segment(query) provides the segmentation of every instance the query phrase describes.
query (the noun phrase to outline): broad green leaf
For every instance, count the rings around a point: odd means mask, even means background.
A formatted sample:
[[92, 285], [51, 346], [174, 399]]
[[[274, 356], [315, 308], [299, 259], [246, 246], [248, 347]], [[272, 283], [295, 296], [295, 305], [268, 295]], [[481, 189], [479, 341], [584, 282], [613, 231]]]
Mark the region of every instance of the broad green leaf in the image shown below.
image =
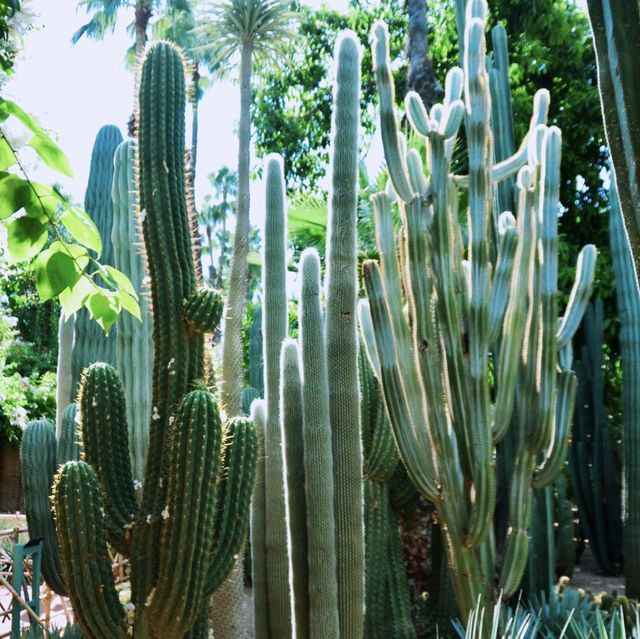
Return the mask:
[[55, 142], [47, 135], [42, 132], [34, 135], [28, 143], [37, 153], [47, 166], [69, 177], [74, 176], [69, 162], [66, 156]]
[[13, 261], [29, 260], [42, 250], [46, 244], [48, 237], [48, 228], [37, 220], [26, 216], [24, 216], [12, 221], [8, 228], [8, 251], [10, 256]]
[[50, 221], [56, 220], [58, 216], [59, 206], [61, 196], [50, 186], [45, 184], [37, 183], [32, 182], [32, 200], [25, 207], [26, 212], [29, 217], [38, 218], [45, 216]]
[[106, 264], [104, 267], [109, 276], [122, 292], [124, 292], [128, 294], [136, 300], [139, 298], [131, 282], [127, 276], [120, 271], [113, 267]]
[[91, 295], [85, 304], [89, 311], [93, 319], [95, 319], [106, 333], [116, 320], [120, 309], [117, 298], [105, 292], [98, 291]]
[[3, 136], [0, 140], [0, 170], [4, 171], [6, 169], [10, 167], [16, 163], [16, 158], [10, 145]]
[[74, 239], [95, 252], [100, 255], [102, 247], [102, 241], [98, 229], [86, 213], [80, 208], [65, 204], [65, 210], [59, 220]]
[[90, 257], [86, 248], [77, 244], [71, 244], [63, 241], [55, 240], [48, 249], [54, 251], [59, 251], [68, 255], [74, 262], [76, 270], [79, 274], [83, 274], [90, 261]]
[[1, 99], [0, 102], [0, 117], [3, 121], [10, 115], [14, 116], [25, 126], [32, 132], [36, 134], [44, 133], [41, 128], [29, 114], [24, 111], [21, 107], [11, 100]]
[[6, 218], [21, 208], [29, 206], [32, 202], [35, 195], [32, 188], [27, 180], [24, 180], [10, 173], [0, 172], [0, 219]]
[[127, 293], [123, 291], [121, 291], [118, 296], [121, 302], [123, 308], [141, 322], [141, 316], [140, 309], [138, 303], [134, 297]]
[[43, 302], [56, 296], [67, 287], [73, 287], [80, 277], [80, 275], [76, 269], [74, 261], [67, 253], [52, 247], [44, 251], [36, 258], [35, 267], [35, 280], [36, 288]]
[[59, 296], [59, 300], [65, 315], [67, 318], [84, 306], [87, 299], [96, 289], [95, 285], [87, 275], [79, 278], [74, 286], [67, 288], [60, 292]]

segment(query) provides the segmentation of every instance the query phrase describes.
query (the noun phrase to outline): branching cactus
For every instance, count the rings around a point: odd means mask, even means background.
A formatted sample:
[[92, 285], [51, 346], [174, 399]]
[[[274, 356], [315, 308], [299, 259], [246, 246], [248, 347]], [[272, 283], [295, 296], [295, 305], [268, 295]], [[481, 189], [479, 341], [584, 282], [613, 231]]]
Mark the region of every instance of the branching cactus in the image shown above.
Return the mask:
[[[590, 293], [596, 258], [595, 246], [586, 246], [579, 255], [575, 284], [562, 319], [558, 322], [557, 251], [558, 202], [561, 132], [545, 124], [549, 93], [537, 93], [529, 133], [515, 154], [495, 164], [492, 151], [491, 104], [485, 52], [486, 2], [473, 0], [467, 6], [463, 70], [455, 68], [447, 76], [444, 102], [427, 112], [418, 95], [409, 92], [405, 103], [412, 128], [427, 142], [426, 174], [419, 153], [407, 150], [396, 124], [386, 26], [377, 22], [373, 29], [373, 58], [380, 100], [381, 130], [391, 187], [373, 199], [380, 261], [364, 264], [364, 278], [370, 306], [369, 329], [362, 331], [380, 363], [379, 376], [401, 457], [415, 485], [434, 505], [443, 526], [456, 598], [464, 619], [480, 598], [489, 605], [501, 590], [507, 599], [517, 590], [526, 563], [532, 488], [550, 484], [565, 460], [576, 385], [567, 348], [581, 318]], [[502, 558], [495, 557], [493, 523], [496, 498], [495, 449], [514, 417], [518, 435], [514, 467], [509, 488], [509, 527]], [[469, 176], [451, 175], [451, 158], [459, 127], [464, 119], [467, 137]], [[491, 211], [497, 184], [516, 174], [516, 212]], [[396, 248], [391, 197], [397, 202], [402, 224], [400, 242]], [[468, 211], [460, 211], [459, 190], [467, 190]], [[464, 243], [459, 214], [465, 213], [468, 241]], [[498, 222], [494, 241], [490, 228], [495, 218]]]
[[[105, 125], [98, 131], [92, 152], [90, 170], [84, 205], [99, 230], [102, 241], [102, 253], [101, 260], [104, 265], [114, 266], [114, 255], [111, 234], [113, 219], [113, 207], [111, 192], [114, 170], [114, 155], [116, 148], [122, 141], [120, 130], [114, 125]], [[80, 309], [76, 315], [75, 322], [75, 334], [71, 362], [72, 384], [72, 398], [75, 400], [81, 375], [84, 369], [93, 362], [100, 361], [116, 364], [115, 329], [106, 336], [100, 326], [92, 320], [87, 309]]]
[[114, 262], [117, 269], [128, 276], [138, 296], [140, 309], [140, 321], [129, 313], [120, 313], [116, 323], [116, 357], [118, 372], [124, 386], [129, 430], [129, 447], [133, 480], [142, 483], [148, 445], [148, 427], [151, 414], [151, 380], [153, 365], [152, 319], [148, 301], [145, 294], [148, 277], [148, 273], [141, 226], [136, 216], [135, 145], [134, 140], [126, 140], [116, 148], [114, 160], [114, 173], [112, 189], [113, 209], [113, 225], [111, 237], [114, 250]]
[[[149, 447], [141, 505], [136, 500], [130, 462], [124, 390], [115, 370], [107, 364], [93, 364], [84, 373], [80, 395], [81, 424], [85, 461], [66, 464], [58, 474], [53, 489], [61, 562], [76, 616], [87, 639], [122, 639], [131, 636], [141, 639], [177, 639], [206, 637], [207, 597], [217, 589], [234, 564], [246, 536], [250, 498], [255, 476], [257, 441], [252, 422], [244, 417], [232, 419], [223, 430], [216, 402], [204, 383], [204, 333], [215, 330], [221, 315], [221, 297], [216, 291], [198, 288], [185, 196], [184, 151], [185, 68], [181, 53], [171, 44], [160, 42], [150, 48], [143, 63], [140, 86], [138, 175], [141, 211], [151, 282], [155, 350]], [[132, 609], [126, 610], [118, 601], [107, 553], [107, 542], [131, 559]]]

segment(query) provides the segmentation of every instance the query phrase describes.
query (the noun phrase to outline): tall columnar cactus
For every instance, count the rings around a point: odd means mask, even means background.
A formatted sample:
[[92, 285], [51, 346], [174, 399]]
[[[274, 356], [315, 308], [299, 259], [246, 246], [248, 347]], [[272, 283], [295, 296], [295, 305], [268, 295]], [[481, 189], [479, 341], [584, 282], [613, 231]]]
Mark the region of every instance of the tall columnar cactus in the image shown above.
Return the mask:
[[262, 307], [256, 306], [253, 310], [251, 325], [249, 331], [249, 369], [247, 373], [249, 386], [256, 389], [259, 397], [264, 397], [264, 391], [263, 337], [262, 326]]
[[640, 413], [640, 292], [637, 274], [630, 249], [629, 237], [625, 228], [616, 191], [613, 187], [610, 192], [610, 233], [611, 251], [615, 277], [617, 302], [620, 319], [620, 342], [623, 383], [623, 433], [625, 501], [623, 506], [624, 516], [624, 565], [627, 595], [631, 597], [640, 597], [640, 490], [640, 422], [637, 417]]
[[[105, 363], [92, 364], [83, 375], [80, 410], [85, 462], [64, 465], [57, 477], [54, 492], [58, 541], [74, 611], [86, 637], [115, 639], [133, 636], [142, 639], [203, 637], [208, 596], [221, 584], [242, 548], [248, 524], [248, 508], [255, 475], [257, 440], [251, 420], [236, 417], [222, 429], [218, 408], [204, 381], [204, 333], [214, 330], [221, 316], [220, 296], [215, 291], [198, 288], [187, 214], [184, 167], [184, 61], [178, 49], [162, 41], [150, 47], [143, 64], [140, 84], [138, 173], [141, 212], [151, 280], [155, 351], [149, 448], [141, 505], [137, 504], [131, 472], [124, 391], [115, 370]], [[133, 614], [126, 614], [117, 597], [107, 557], [107, 541], [130, 558]]]
[[[102, 241], [102, 252], [101, 261], [103, 265], [114, 266], [114, 254], [111, 238], [113, 219], [113, 205], [111, 193], [114, 170], [114, 155], [116, 148], [123, 140], [120, 131], [115, 125], [105, 125], [98, 132], [92, 152], [89, 178], [84, 201], [85, 208], [98, 228]], [[76, 314], [75, 325], [75, 337], [71, 359], [72, 375], [72, 397], [75, 399], [83, 370], [90, 364], [97, 361], [102, 361], [115, 365], [116, 359], [115, 331], [113, 329], [106, 337], [100, 326], [91, 319], [87, 309], [82, 309]]]
[[74, 317], [65, 317], [62, 312], [59, 319], [58, 336], [58, 357], [56, 375], [56, 428], [57, 434], [59, 437], [62, 426], [63, 413], [67, 406], [74, 401], [75, 397], [72, 396], [71, 364], [74, 336]]
[[264, 294], [263, 333], [269, 337], [264, 342], [264, 361], [265, 397], [267, 411], [264, 441], [266, 462], [265, 467], [265, 511], [266, 523], [265, 534], [270, 637], [290, 637], [292, 632], [286, 521], [281, 429], [280, 424], [280, 353], [281, 345], [287, 333], [288, 319], [286, 284], [286, 238], [284, 179], [282, 161], [278, 156], [269, 156], [266, 161], [266, 212], [264, 242]]
[[[565, 460], [576, 381], [566, 349], [580, 321], [590, 292], [596, 257], [595, 246], [586, 246], [579, 256], [575, 284], [565, 313], [558, 325], [557, 260], [557, 224], [561, 135], [557, 128], [544, 125], [549, 94], [539, 91], [528, 137], [513, 156], [495, 164], [491, 152], [491, 104], [485, 54], [486, 2], [473, 0], [467, 6], [463, 69], [452, 69], [447, 77], [444, 103], [427, 112], [417, 94], [409, 93], [406, 102], [410, 125], [427, 141], [429, 174], [425, 176], [419, 154], [407, 150], [396, 126], [386, 26], [377, 22], [373, 30], [373, 58], [380, 99], [382, 141], [402, 224], [398, 260], [390, 198], [382, 193], [373, 200], [380, 262], [365, 262], [364, 273], [375, 338], [366, 347], [377, 351], [383, 390], [401, 457], [414, 483], [434, 506], [445, 531], [456, 599], [464, 618], [480, 598], [489, 603], [496, 598], [493, 576], [500, 565], [498, 585], [506, 598], [516, 592], [526, 563], [532, 488], [550, 484]], [[492, 528], [496, 494], [494, 449], [510, 426], [512, 417], [518, 421], [515, 460], [509, 491], [509, 528], [501, 561], [495, 556]], [[516, 173], [516, 215], [500, 211], [495, 242], [489, 232], [496, 184]], [[470, 175], [451, 176], [451, 157], [459, 125], [465, 119]], [[458, 213], [460, 188], [468, 190], [467, 243], [463, 243]]]
[[362, 453], [358, 375], [358, 344], [356, 312], [357, 293], [357, 198], [360, 80], [360, 45], [354, 34], [342, 33], [336, 45], [336, 76], [331, 134], [331, 188], [328, 225], [326, 295], [326, 338], [332, 447], [334, 463], [336, 543], [340, 621], [340, 634], [343, 639], [361, 639], [364, 627], [364, 547]]
[[118, 372], [124, 386], [129, 429], [129, 448], [133, 478], [139, 482], [143, 481], [148, 444], [148, 427], [151, 414], [151, 380], [153, 365], [152, 316], [146, 296], [148, 273], [140, 223], [136, 216], [135, 145], [134, 140], [125, 140], [115, 150], [112, 192], [113, 206], [113, 225], [111, 235], [114, 252], [114, 261], [116, 268], [128, 276], [138, 296], [141, 320], [139, 321], [128, 313], [121, 313], [116, 323], [116, 358]]
[[47, 420], [37, 420], [29, 423], [23, 434], [20, 451], [21, 467], [21, 475], [23, 484], [26, 514], [30, 538], [34, 539], [43, 538], [43, 553], [42, 572], [45, 581], [52, 590], [58, 594], [66, 596], [67, 592], [59, 559], [52, 508], [50, 498], [53, 481], [57, 467], [65, 462], [79, 459], [79, 449], [75, 441], [75, 404], [70, 404], [65, 411], [61, 423], [61, 433], [60, 440], [56, 441], [55, 427]]
[[581, 531], [588, 540], [599, 567], [604, 574], [614, 575], [619, 573], [622, 559], [622, 519], [620, 489], [614, 461], [605, 402], [603, 372], [603, 302], [599, 299], [594, 304], [590, 304], [584, 319], [582, 332], [584, 342], [576, 368], [578, 386], [569, 457], [573, 491], [577, 505]]

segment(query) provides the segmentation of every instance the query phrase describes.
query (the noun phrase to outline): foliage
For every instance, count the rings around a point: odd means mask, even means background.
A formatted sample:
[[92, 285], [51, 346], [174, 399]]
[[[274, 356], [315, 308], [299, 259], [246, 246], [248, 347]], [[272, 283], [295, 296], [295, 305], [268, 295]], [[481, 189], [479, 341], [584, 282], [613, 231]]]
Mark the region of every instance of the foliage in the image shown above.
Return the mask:
[[[394, 65], [396, 81], [402, 86], [407, 69], [399, 62], [403, 55], [406, 20], [398, 0], [383, 0], [378, 4], [364, 0], [352, 0], [347, 14], [325, 8], [314, 10], [301, 5], [299, 37], [304, 41], [292, 51], [292, 63], [285, 68], [268, 68], [264, 70], [256, 94], [254, 117], [256, 132], [256, 149], [259, 156], [272, 152], [282, 154], [285, 162], [285, 177], [288, 190], [316, 189], [328, 165], [332, 95], [330, 78], [326, 72], [331, 66], [331, 59], [336, 37], [341, 30], [353, 29], [362, 43], [368, 42], [371, 27], [377, 18], [387, 21], [391, 36], [391, 54]], [[375, 85], [372, 72], [371, 54], [367, 47], [363, 47], [362, 66], [361, 122], [365, 135], [371, 137], [377, 122], [375, 109]]]
[[[7, 229], [9, 259], [13, 262], [30, 261], [33, 265], [36, 289], [42, 301], [58, 297], [66, 315], [70, 315], [84, 306], [106, 332], [123, 308], [139, 318], [137, 297], [127, 277], [112, 267], [104, 267], [98, 262], [103, 244], [94, 223], [82, 209], [73, 205], [57, 187], [32, 181], [26, 173], [21, 158], [21, 148], [10, 139], [4, 127], [0, 127], [0, 217]], [[0, 125], [12, 118], [21, 123], [32, 135], [27, 144], [48, 167], [66, 176], [72, 176], [71, 168], [65, 155], [53, 140], [34, 120], [14, 102], [0, 98]], [[91, 264], [94, 268], [90, 275], [88, 268]]]
[[22, 0], [4, 0], [0, 5], [0, 76], [4, 74], [12, 74], [20, 37], [28, 25], [23, 23], [25, 11]]

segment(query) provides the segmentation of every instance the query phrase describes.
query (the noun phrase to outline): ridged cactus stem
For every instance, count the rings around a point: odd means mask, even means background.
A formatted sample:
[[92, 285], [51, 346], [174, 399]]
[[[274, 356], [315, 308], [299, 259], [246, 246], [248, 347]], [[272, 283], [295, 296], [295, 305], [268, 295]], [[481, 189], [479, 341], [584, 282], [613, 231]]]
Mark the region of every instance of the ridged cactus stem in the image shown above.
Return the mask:
[[265, 401], [258, 399], [251, 404], [251, 417], [257, 433], [259, 451], [256, 472], [256, 484], [252, 498], [250, 526], [251, 542], [251, 555], [253, 598], [253, 626], [255, 639], [270, 639], [267, 582], [267, 574], [265, 540], [266, 530], [265, 507], [265, 473], [264, 432], [266, 425], [266, 410]]
[[141, 322], [128, 313], [121, 313], [117, 319], [116, 354], [118, 372], [124, 386], [129, 430], [129, 447], [133, 480], [142, 483], [148, 446], [148, 432], [151, 413], [151, 377], [153, 369], [152, 319], [147, 296], [148, 272], [140, 222], [137, 216], [135, 169], [136, 146], [134, 140], [126, 140], [117, 147], [114, 159], [114, 175], [112, 191], [113, 205], [113, 221], [112, 238], [116, 268], [128, 276], [138, 296]]
[[188, 392], [193, 381], [203, 377], [203, 336], [189, 332], [183, 320], [183, 302], [196, 292], [196, 274], [191, 248], [191, 234], [188, 222], [184, 165], [184, 126], [185, 92], [183, 59], [175, 48], [165, 43], [159, 43], [148, 51], [142, 71], [139, 102], [139, 145], [138, 168], [141, 214], [151, 280], [153, 322], [154, 360], [148, 462], [146, 466], [141, 518], [149, 523], [135, 539], [132, 558], [133, 598], [136, 603], [145, 601], [157, 576], [158, 560], [156, 549], [159, 543], [161, 515], [166, 503], [166, 482], [161, 482], [168, 430], [175, 417], [180, 399]]
[[357, 184], [359, 151], [358, 142], [360, 86], [360, 47], [355, 33], [343, 32], [336, 43], [336, 76], [331, 136], [331, 190], [328, 227], [326, 294], [326, 341], [330, 415], [334, 469], [336, 541], [340, 626], [340, 636], [344, 639], [361, 639], [364, 629], [364, 544], [362, 460], [358, 374], [358, 344], [356, 306], [358, 290], [357, 279]]
[[[120, 131], [115, 125], [105, 125], [98, 131], [92, 152], [89, 178], [84, 201], [85, 209], [90, 215], [97, 227], [102, 240], [102, 250], [101, 261], [103, 265], [114, 266], [114, 254], [111, 239], [111, 233], [113, 221], [113, 206], [111, 192], [114, 170], [114, 155], [116, 148], [123, 140]], [[79, 309], [75, 319], [75, 337], [71, 361], [72, 369], [72, 396], [74, 400], [78, 391], [78, 387], [83, 370], [92, 363], [100, 361], [115, 365], [116, 359], [116, 329], [112, 329], [106, 337], [99, 325], [91, 318], [87, 309]]]
[[62, 427], [63, 413], [67, 406], [73, 402], [75, 398], [72, 395], [72, 385], [71, 362], [75, 333], [74, 326], [75, 317], [65, 317], [62, 312], [59, 319], [58, 338], [58, 356], [56, 376], [56, 434], [59, 438]]
[[309, 620], [309, 593], [307, 519], [307, 504], [305, 491], [301, 487], [305, 486], [304, 450], [302, 396], [302, 383], [298, 347], [295, 341], [287, 339], [283, 342], [281, 352], [281, 419], [285, 457], [285, 474], [287, 486], [287, 519], [290, 541], [290, 548], [292, 603], [296, 639], [308, 639], [311, 635]]
[[307, 248], [300, 257], [300, 272], [302, 279], [299, 313], [299, 324], [303, 374], [303, 388], [302, 392], [307, 512], [308, 562], [310, 607], [309, 614], [311, 639], [337, 639], [342, 636], [339, 624], [334, 495], [333, 461], [329, 407], [329, 386], [327, 376], [327, 358], [325, 346], [323, 318], [320, 302], [320, 263], [317, 251]]
[[614, 187], [610, 192], [610, 223], [611, 249], [615, 275], [618, 310], [621, 325], [620, 334], [621, 359], [623, 378], [623, 432], [625, 501], [624, 506], [624, 566], [626, 586], [626, 594], [631, 597], [640, 597], [640, 493], [638, 489], [640, 485], [640, 460], [638, 456], [640, 451], [640, 422], [638, 418], [640, 412], [640, 288], [616, 192]]
[[263, 333], [269, 337], [264, 342], [265, 399], [267, 406], [267, 420], [265, 434], [266, 553], [270, 632], [272, 637], [290, 637], [292, 629], [285, 499], [282, 442], [280, 419], [280, 355], [281, 345], [287, 334], [288, 320], [286, 285], [286, 239], [284, 178], [282, 159], [278, 156], [269, 156], [266, 161], [266, 211], [264, 241], [264, 266]]

